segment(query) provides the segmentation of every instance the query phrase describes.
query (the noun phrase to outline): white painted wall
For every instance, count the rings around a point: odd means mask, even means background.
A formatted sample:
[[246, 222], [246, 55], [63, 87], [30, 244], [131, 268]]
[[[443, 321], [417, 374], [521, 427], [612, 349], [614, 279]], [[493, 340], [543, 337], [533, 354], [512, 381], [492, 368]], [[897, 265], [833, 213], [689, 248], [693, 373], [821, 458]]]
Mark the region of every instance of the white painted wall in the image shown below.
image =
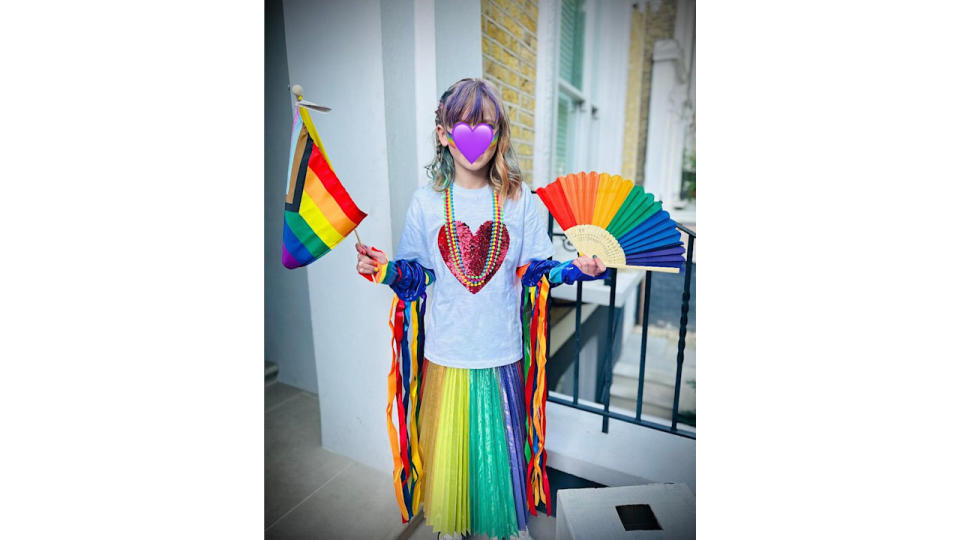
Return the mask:
[[[317, 129], [336, 173], [359, 207], [370, 215], [357, 228], [363, 242], [381, 247], [391, 242], [391, 210], [388, 174], [380, 2], [376, 0], [324, 2], [286, 0], [283, 7], [290, 81], [303, 85], [306, 99], [333, 108], [330, 113], [313, 113]], [[318, 380], [322, 446], [385, 472], [393, 470], [385, 422], [386, 382], [391, 354], [387, 321], [392, 291], [386, 287], [373, 285], [355, 273], [356, 254], [350, 237], [322, 258], [300, 270], [307, 272]]]
[[417, 187], [418, 149], [419, 139], [426, 139], [426, 134], [419, 136], [416, 124], [417, 109], [411, 106], [416, 100], [416, 80], [410, 76], [415, 70], [415, 55], [414, 46], [416, 33], [411, 31], [415, 26], [414, 0], [381, 0], [382, 53], [384, 80], [384, 103], [386, 127], [389, 184], [390, 188], [392, 240], [390, 244], [377, 245], [391, 258], [399, 241], [411, 195]]
[[453, 83], [464, 77], [473, 77], [478, 78], [483, 77], [481, 8], [480, 0], [436, 1], [435, 20], [435, 28], [437, 44], [435, 55], [436, 59], [436, 70], [437, 98]]
[[424, 168], [433, 158], [435, 154], [434, 117], [442, 90], [438, 92], [437, 65], [437, 40], [435, 8], [434, 0], [414, 0], [414, 75], [416, 116], [415, 117], [418, 166], [415, 175], [419, 187], [429, 182]]
[[264, 217], [264, 358], [278, 365], [278, 381], [316, 394], [318, 390], [306, 271], [286, 269], [281, 263], [284, 202], [287, 189], [287, 171], [289, 156], [289, 143], [293, 117], [291, 107], [283, 23], [282, 1], [270, 0], [266, 4], [265, 52]]

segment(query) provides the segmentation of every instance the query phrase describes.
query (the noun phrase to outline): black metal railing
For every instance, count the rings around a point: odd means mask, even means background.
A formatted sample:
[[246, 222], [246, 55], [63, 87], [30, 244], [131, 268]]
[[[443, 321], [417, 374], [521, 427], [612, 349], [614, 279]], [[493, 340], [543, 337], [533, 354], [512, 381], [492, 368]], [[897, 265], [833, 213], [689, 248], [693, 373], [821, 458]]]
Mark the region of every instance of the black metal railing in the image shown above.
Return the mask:
[[[643, 391], [645, 376], [649, 315], [651, 296], [651, 284], [654, 272], [646, 271], [640, 286], [643, 290], [642, 303], [637, 305], [637, 317], [643, 311], [637, 399], [635, 417], [610, 410], [610, 393], [613, 377], [613, 348], [616, 325], [621, 324], [617, 315], [616, 300], [617, 268], [610, 268], [609, 276], [604, 282], [610, 289], [606, 335], [606, 346], [600, 367], [600, 398], [603, 408], [582, 404], [579, 399], [581, 336], [582, 296], [583, 282], [577, 282], [575, 326], [574, 336], [573, 384], [572, 401], [548, 394], [548, 401], [602, 416], [602, 432], [608, 433], [610, 418], [694, 439], [695, 432], [678, 428], [680, 391], [687, 330], [690, 294], [690, 280], [693, 267], [692, 257], [696, 233], [678, 223], [676, 228], [687, 235], [683, 289], [681, 300], [676, 368], [671, 423], [667, 425], [642, 419]], [[551, 238], [558, 237], [565, 238], [564, 232], [554, 232], [554, 219], [548, 216], [548, 232]], [[550, 309], [553, 305], [552, 291], [548, 296], [547, 322], [550, 323]], [[547, 350], [549, 355], [552, 331], [547, 334]], [[547, 368], [549, 374], [551, 363], [548, 357]]]

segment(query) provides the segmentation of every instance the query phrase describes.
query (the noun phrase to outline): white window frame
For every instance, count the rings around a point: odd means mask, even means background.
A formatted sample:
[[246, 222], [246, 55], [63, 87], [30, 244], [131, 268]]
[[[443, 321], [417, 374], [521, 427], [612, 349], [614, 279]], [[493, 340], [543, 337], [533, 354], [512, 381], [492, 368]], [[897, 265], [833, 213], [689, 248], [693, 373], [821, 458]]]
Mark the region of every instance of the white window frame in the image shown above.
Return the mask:
[[592, 141], [590, 113], [594, 104], [592, 93], [595, 86], [593, 72], [593, 58], [595, 51], [594, 14], [597, 0], [585, 0], [584, 5], [584, 40], [581, 91], [559, 78], [559, 40], [562, 0], [541, 0], [539, 5], [536, 97], [533, 184], [534, 189], [544, 186], [555, 179], [556, 156], [557, 110], [560, 91], [584, 101], [568, 121], [574, 121], [573, 138], [567, 140], [567, 147], [575, 149], [568, 172], [584, 171], [584, 164], [589, 162], [594, 145], [577, 144], [585, 137]]
[[[592, 111], [596, 110], [595, 94], [594, 60], [596, 45], [595, 15], [597, 7], [597, 0], [584, 0], [584, 25], [581, 88], [577, 88], [561, 78], [557, 72], [552, 83], [556, 88], [551, 109], [553, 116], [554, 129], [550, 147], [552, 155], [556, 144], [556, 112], [560, 94], [565, 94], [579, 104], [571, 118], [574, 124], [572, 131], [573, 137], [567, 141], [568, 147], [574, 150], [568, 172], [584, 171], [595, 151], [595, 139], [592, 132]], [[560, 39], [559, 33], [560, 25], [552, 27], [557, 36], [553, 44], [555, 63], [558, 72]], [[555, 5], [558, 24], [561, 16], [562, 0], [558, 0]], [[551, 163], [550, 175], [555, 176], [555, 163]], [[583, 140], [590, 141], [590, 144], [582, 144]]]
[[[571, 118], [574, 122], [573, 137], [567, 142], [574, 150], [568, 172], [595, 170], [619, 175], [622, 164], [622, 138], [629, 45], [629, 27], [631, 4], [622, 0], [585, 0], [582, 89], [577, 89], [559, 78], [558, 70], [561, 0], [540, 0], [538, 31], [536, 110], [535, 126], [534, 187], [539, 187], [555, 180], [556, 157], [554, 153], [557, 134], [557, 108], [560, 93], [582, 100], [581, 106]], [[612, 25], [622, 25], [613, 33], [625, 39], [610, 38]], [[604, 72], [604, 84], [600, 84], [597, 74], [602, 67]], [[604, 59], [597, 58], [600, 53], [605, 55]]]
[[532, 184], [534, 188], [542, 187], [554, 179], [555, 159], [554, 153], [557, 129], [558, 75], [559, 30], [561, 19], [561, 0], [541, 0], [538, 7], [537, 58], [537, 72], [534, 145], [534, 166]]

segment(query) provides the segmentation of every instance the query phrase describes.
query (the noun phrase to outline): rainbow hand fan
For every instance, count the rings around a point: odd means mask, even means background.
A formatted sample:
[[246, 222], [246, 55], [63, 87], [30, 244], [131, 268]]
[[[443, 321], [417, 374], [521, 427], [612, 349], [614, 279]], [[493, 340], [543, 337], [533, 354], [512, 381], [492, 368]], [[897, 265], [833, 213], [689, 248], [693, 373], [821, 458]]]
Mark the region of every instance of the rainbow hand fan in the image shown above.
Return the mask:
[[644, 192], [643, 188], [620, 176], [593, 172], [571, 173], [535, 190], [565, 234], [581, 255], [597, 255], [607, 267], [639, 269], [675, 273], [679, 273], [684, 263], [684, 248], [676, 224], [652, 194]]

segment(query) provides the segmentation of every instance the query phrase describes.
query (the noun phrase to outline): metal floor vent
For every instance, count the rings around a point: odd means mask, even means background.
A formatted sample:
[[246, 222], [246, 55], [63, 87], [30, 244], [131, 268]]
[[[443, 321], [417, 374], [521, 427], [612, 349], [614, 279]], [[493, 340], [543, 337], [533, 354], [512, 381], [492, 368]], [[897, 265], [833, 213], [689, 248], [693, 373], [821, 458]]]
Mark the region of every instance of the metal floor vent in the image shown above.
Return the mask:
[[638, 530], [662, 530], [660, 525], [648, 504], [633, 504], [631, 505], [622, 505], [615, 507], [625, 531]]

